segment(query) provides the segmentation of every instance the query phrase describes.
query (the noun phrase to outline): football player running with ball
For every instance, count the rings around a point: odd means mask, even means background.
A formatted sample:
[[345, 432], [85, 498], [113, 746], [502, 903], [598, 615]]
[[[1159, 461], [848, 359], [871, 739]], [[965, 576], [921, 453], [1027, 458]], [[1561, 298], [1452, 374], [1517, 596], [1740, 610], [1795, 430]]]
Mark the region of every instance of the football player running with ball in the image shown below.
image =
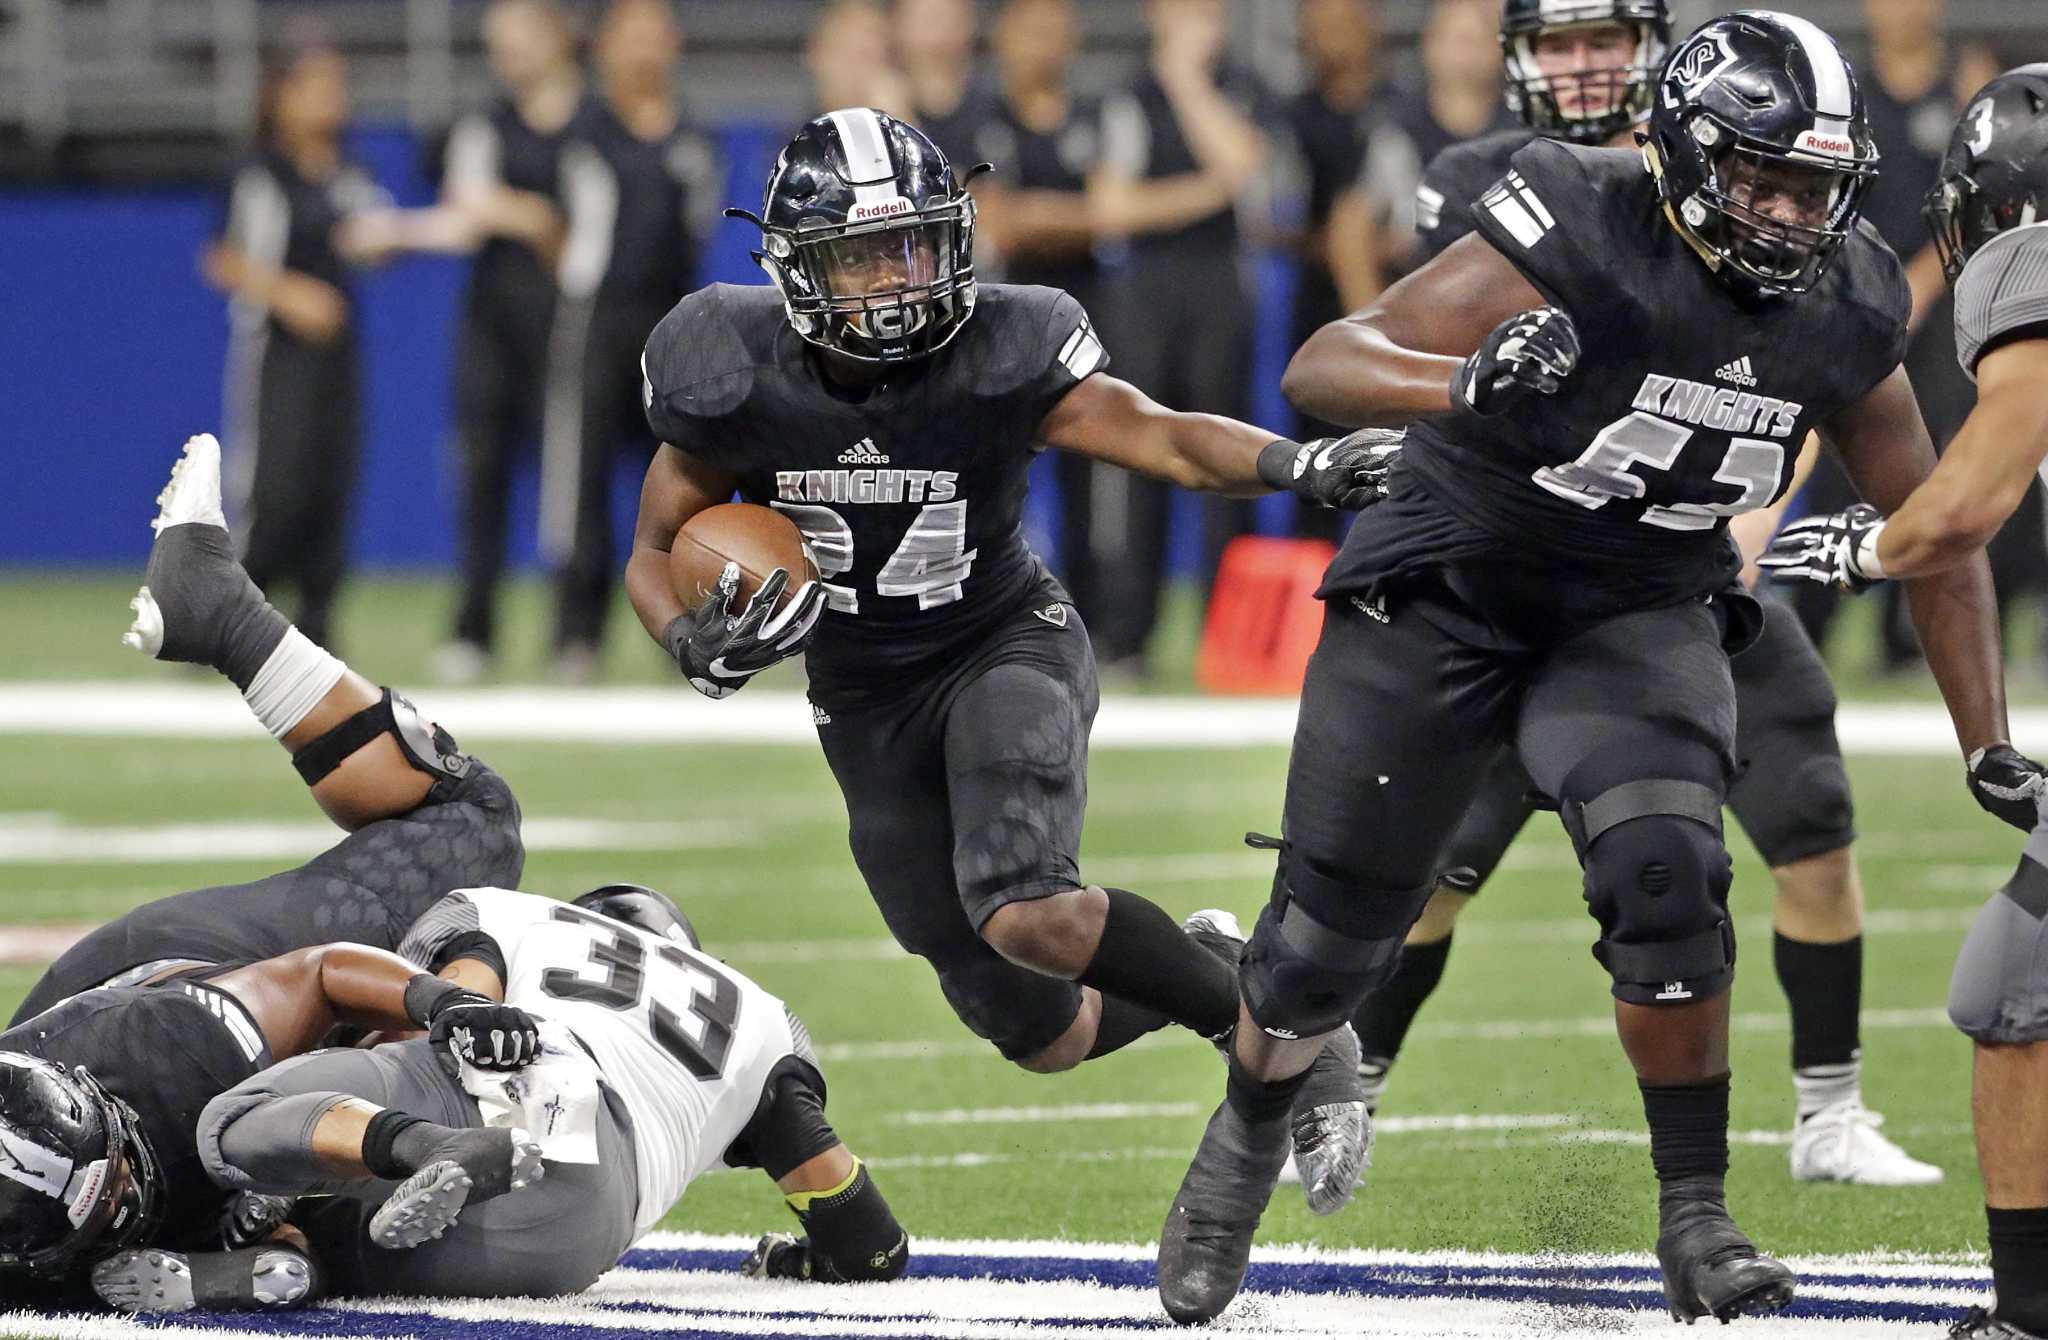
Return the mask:
[[[671, 585], [668, 549], [685, 521], [736, 493], [784, 512], [803, 532], [821, 570], [776, 622], [797, 629], [822, 605], [807, 651], [810, 695], [821, 744], [847, 801], [854, 858], [895, 939], [934, 967], [946, 999], [967, 1026], [1024, 1069], [1052, 1073], [1109, 1053], [1171, 1022], [1217, 1039], [1236, 1023], [1235, 943], [1223, 916], [1181, 927], [1136, 893], [1085, 884], [1078, 866], [1088, 734], [1098, 704], [1095, 665], [1081, 620], [1022, 536], [1021, 511], [1031, 460], [1046, 446], [1080, 453], [1197, 489], [1247, 497], [1283, 487], [1324, 506], [1357, 506], [1373, 496], [1377, 459], [1366, 437], [1302, 445], [1223, 417], [1169, 411], [1103, 371], [1108, 359], [1080, 305], [1057, 289], [977, 284], [972, 269], [974, 206], [943, 154], [919, 131], [881, 112], [853, 107], [809, 121], [781, 153], [764, 193], [760, 261], [775, 286], [713, 285], [685, 299], [655, 329], [643, 358], [648, 419], [662, 445], [647, 473], [626, 587], [644, 625], [703, 693], [721, 698], [803, 644], [717, 597], [689, 610]], [[1328, 1213], [1349, 1200], [1366, 1155], [1365, 1116], [1349, 1032], [1331, 1039], [1295, 1106], [1295, 1138], [1311, 1207]]]
[[[1917, 580], [1973, 560], [2021, 501], [2048, 453], [2048, 64], [2033, 64], [2000, 75], [1972, 98], [1957, 126], [1928, 205], [1929, 221], [1955, 294], [1956, 344], [1961, 365], [1977, 384], [1977, 404], [1929, 479], [1905, 498], [1872, 497], [1874, 503], [1788, 525], [1759, 562], [1781, 574], [1862, 590], [1882, 579]], [[2048, 1335], [2048, 829], [2041, 767], [2000, 742], [1983, 742], [1970, 754], [1970, 776], [1997, 778], [1997, 786], [1973, 786], [1984, 807], [2031, 834], [2014, 874], [1981, 911], [1955, 967], [1949, 1002], [1950, 1019], [1974, 1041], [1973, 1116], [1986, 1199], [1996, 1307], [1975, 1310], [1952, 1329], [1957, 1340], [2041, 1340]], [[1959, 732], [1971, 739], [1964, 714], [1956, 713]]]
[[[1727, 655], [1757, 637], [1760, 606], [1741, 586], [1725, 519], [1767, 505], [1784, 490], [1799, 446], [1816, 426], [1836, 446], [1864, 495], [1895, 507], [1931, 472], [1935, 458], [1901, 364], [1909, 297], [1900, 262], [1857, 215], [1876, 157], [1852, 70], [1824, 32], [1796, 17], [1750, 10], [1708, 22], [1664, 65], [1641, 153], [1536, 140], [1475, 207], [1476, 229], [1357, 315], [1321, 329], [1293, 359], [1284, 388], [1303, 411], [1340, 424], [1411, 424], [1385, 500], [1362, 515], [1324, 581], [1327, 615], [1304, 688], [1286, 795], [1285, 838], [1272, 898], [1243, 957], [1244, 1003], [1227, 1088], [1161, 1230], [1160, 1289], [1169, 1314], [1181, 1322], [1215, 1318], [1240, 1288], [1256, 1226], [1287, 1153], [1286, 1113], [1319, 1045], [1386, 976], [1433, 889], [1444, 847], [1501, 747], [1514, 745], [1538, 789], [1555, 800], [1581, 860], [1622, 1041], [1640, 1084], [1660, 1194], [1659, 1256], [1669, 1307], [1682, 1319], [1776, 1310], [1791, 1301], [1795, 1278], [1742, 1234], [1726, 1207], [1729, 997], [1735, 959], [1721, 814], [1734, 764], [1735, 703]], [[1914, 581], [1912, 608], [1967, 753], [2003, 743], [2007, 730], [1989, 570], [1980, 557]], [[1728, 386], [1715, 371], [1745, 357], [1758, 384]]]
[[[1881, 1117], [1862, 1105], [1859, 1023], [1863, 964], [1863, 897], [1854, 851], [1853, 802], [1834, 724], [1836, 696], [1818, 651], [1792, 611], [1773, 602], [1757, 643], [1730, 661], [1737, 703], [1735, 753], [1743, 769], [1730, 788], [1727, 805], [1770, 867], [1776, 887], [1772, 962], [1790, 1006], [1797, 1121], [1789, 1153], [1795, 1179], [1900, 1186], [1939, 1182], [1942, 1170], [1913, 1158], [1881, 1132]], [[1417, 190], [1423, 254], [1433, 256], [1475, 229], [1474, 204], [1509, 170], [1515, 153], [1540, 135], [1592, 146], [1627, 149], [1648, 117], [1669, 39], [1666, 0], [1509, 0], [1501, 24], [1510, 103], [1527, 126], [1455, 145], [1431, 162]], [[1529, 775], [1511, 749], [1496, 762], [1445, 849], [1436, 891], [1408, 939], [1392, 977], [1365, 1001], [1355, 1019], [1370, 1106], [1376, 1103], [1417, 1013], [1443, 977], [1457, 918], [1487, 882], [1532, 811]], [[1761, 508], [1731, 520], [1731, 531], [1746, 556], [1761, 550], [1777, 520], [1777, 508]], [[1718, 388], [1750, 389], [1757, 377], [1735, 359], [1712, 377]]]

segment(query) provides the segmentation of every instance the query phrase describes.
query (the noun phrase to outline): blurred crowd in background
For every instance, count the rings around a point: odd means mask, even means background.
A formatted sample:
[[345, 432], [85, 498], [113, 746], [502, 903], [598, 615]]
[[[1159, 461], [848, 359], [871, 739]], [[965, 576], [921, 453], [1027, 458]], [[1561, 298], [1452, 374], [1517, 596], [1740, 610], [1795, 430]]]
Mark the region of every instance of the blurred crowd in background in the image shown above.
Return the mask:
[[[667, 0], [563, 8], [552, 0], [495, 0], [482, 15], [483, 46], [498, 93], [431, 140], [437, 204], [402, 210], [346, 157], [350, 74], [341, 50], [308, 25], [267, 60], [256, 145], [228, 182], [202, 270], [234, 312], [225, 424], [252, 575], [288, 590], [287, 609], [320, 642], [348, 565], [349, 500], [361, 451], [361, 353], [350, 304], [351, 267], [410, 251], [472, 256], [452, 340], [460, 591], [435, 669], [450, 682], [489, 674], [498, 650], [494, 612], [507, 553], [508, 495], [522, 460], [539, 459], [541, 553], [555, 579], [554, 672], [570, 682], [595, 679], [623, 541], [613, 530], [612, 473], [642, 469], [653, 445], [640, 418], [638, 348], [660, 315], [693, 284], [720, 207], [754, 203], [760, 182], [728, 178], [692, 85], [680, 12]], [[980, 162], [981, 279], [1063, 287], [1092, 312], [1118, 374], [1174, 407], [1251, 417], [1255, 284], [1275, 253], [1292, 261], [1291, 344], [1370, 299], [1412, 265], [1416, 187], [1426, 163], [1447, 145], [1514, 124], [1503, 100], [1498, 0], [1431, 0], [1411, 44], [1386, 41], [1376, 0], [1256, 0], [1262, 32], [1276, 9], [1291, 9], [1300, 84], [1282, 89], [1236, 54], [1250, 18], [1225, 0], [1148, 0], [1144, 50], [1115, 81], [1078, 86], [1074, 73], [1094, 7], [1065, 0], [837, 0], [817, 5], [803, 56], [814, 111], [868, 104], [923, 127], [962, 171]], [[1857, 62], [1884, 166], [1865, 213], [1909, 265], [1917, 335], [1908, 362], [1938, 442], [1963, 422], [1972, 390], [1955, 366], [1948, 301], [1918, 208], [1964, 98], [2004, 65], [2039, 55], [1952, 41], [1942, 0], [1862, 0], [1859, 32], [1842, 34]], [[1142, 678], [1168, 575], [1169, 526], [1200, 518], [1198, 579], [1207, 581], [1226, 542], [1258, 526], [1332, 539], [1338, 519], [1218, 499], [1176, 504], [1167, 486], [1077, 458], [1049, 464], [1058, 499], [1054, 553], [1112, 679]], [[2005, 596], [2041, 589], [2047, 571], [2038, 498], [2016, 519], [1996, 551]], [[1885, 665], [1909, 667], [1917, 656], [1903, 619], [1886, 620]], [[1833, 593], [1803, 589], [1797, 608], [1825, 645]], [[1824, 468], [1805, 506], [1834, 509], [1848, 486]], [[1320, 424], [1281, 421], [1275, 434], [1318, 436]]]

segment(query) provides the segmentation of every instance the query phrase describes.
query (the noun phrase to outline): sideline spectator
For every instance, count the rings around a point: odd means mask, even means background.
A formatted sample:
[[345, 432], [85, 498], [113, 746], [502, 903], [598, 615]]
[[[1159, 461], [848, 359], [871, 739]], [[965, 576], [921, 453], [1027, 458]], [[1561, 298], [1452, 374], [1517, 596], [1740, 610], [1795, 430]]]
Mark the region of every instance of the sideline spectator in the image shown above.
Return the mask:
[[975, 69], [976, 11], [972, 0], [895, 0], [893, 18], [895, 51], [907, 85], [914, 120], [963, 173], [973, 162], [971, 143], [974, 129], [992, 113], [993, 92]]
[[874, 107], [905, 119], [914, 119], [909, 90], [893, 61], [888, 17], [876, 0], [833, 0], [823, 10], [811, 32], [805, 51], [805, 63], [813, 82], [813, 111], [818, 113], [855, 106]]

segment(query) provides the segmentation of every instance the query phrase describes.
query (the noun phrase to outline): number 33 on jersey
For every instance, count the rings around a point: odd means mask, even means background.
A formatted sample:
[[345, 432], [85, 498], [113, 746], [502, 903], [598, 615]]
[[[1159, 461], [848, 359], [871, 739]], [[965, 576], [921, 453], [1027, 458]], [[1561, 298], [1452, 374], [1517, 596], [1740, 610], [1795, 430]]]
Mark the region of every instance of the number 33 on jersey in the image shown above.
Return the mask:
[[788, 325], [779, 293], [767, 286], [713, 285], [684, 299], [651, 334], [643, 359], [647, 418], [658, 439], [735, 478], [744, 499], [783, 510], [805, 534], [828, 590], [829, 608], [807, 653], [814, 689], [856, 677], [871, 680], [910, 670], [1011, 616], [1049, 580], [1021, 533], [1022, 510], [1038, 427], [1059, 399], [1109, 361], [1078, 302], [1053, 288], [981, 284], [973, 322], [926, 363], [854, 393], [828, 383], [815, 353]]

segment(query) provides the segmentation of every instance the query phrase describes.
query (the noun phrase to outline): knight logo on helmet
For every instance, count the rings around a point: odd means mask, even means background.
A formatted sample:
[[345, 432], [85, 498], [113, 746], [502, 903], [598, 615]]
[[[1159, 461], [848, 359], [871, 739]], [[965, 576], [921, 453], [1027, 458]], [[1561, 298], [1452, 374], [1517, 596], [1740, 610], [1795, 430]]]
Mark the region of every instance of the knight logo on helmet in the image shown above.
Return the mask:
[[764, 235], [755, 258], [780, 291], [790, 325], [802, 339], [840, 356], [868, 363], [897, 363], [928, 357], [955, 338], [973, 312], [976, 290], [972, 263], [975, 205], [943, 153], [922, 132], [882, 111], [848, 107], [809, 121], [782, 151], [771, 174], [758, 216], [735, 208], [726, 213], [755, 223]]
[[1705, 263], [1744, 299], [1806, 293], [1821, 281], [1832, 258], [1854, 228], [1879, 159], [1853, 69], [1824, 31], [1802, 17], [1749, 9], [1710, 21], [1687, 38], [1672, 56], [1641, 145], [1670, 223]]

